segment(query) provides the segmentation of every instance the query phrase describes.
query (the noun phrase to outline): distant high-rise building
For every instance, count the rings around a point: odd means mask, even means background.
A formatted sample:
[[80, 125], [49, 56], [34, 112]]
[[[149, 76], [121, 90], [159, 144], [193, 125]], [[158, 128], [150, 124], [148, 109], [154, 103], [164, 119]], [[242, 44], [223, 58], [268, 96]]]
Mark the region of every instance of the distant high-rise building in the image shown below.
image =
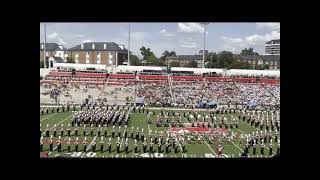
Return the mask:
[[277, 40], [273, 40], [266, 42], [265, 49], [266, 56], [267, 55], [280, 55], [280, 39], [275, 39]]

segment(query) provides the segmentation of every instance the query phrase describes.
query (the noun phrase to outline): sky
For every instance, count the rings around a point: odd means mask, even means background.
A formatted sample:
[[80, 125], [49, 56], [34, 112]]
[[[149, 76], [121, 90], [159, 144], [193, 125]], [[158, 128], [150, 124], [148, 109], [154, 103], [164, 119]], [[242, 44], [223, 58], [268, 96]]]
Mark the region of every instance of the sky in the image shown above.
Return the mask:
[[[199, 50], [202, 50], [204, 45], [204, 25], [199, 23], [130, 23], [130, 50], [141, 58], [140, 49], [143, 45], [151, 50], [159, 58], [165, 50], [171, 51], [175, 51], [177, 55], [191, 55], [198, 54]], [[240, 53], [243, 48], [252, 48], [260, 54], [264, 54], [264, 46], [267, 41], [280, 38], [280, 23], [217, 23], [213, 22], [208, 24], [206, 30], [206, 50], [217, 52], [225, 50], [235, 53]], [[128, 47], [128, 37], [129, 23], [46, 23], [46, 42], [53, 42], [62, 45], [67, 49], [85, 42], [113, 42]], [[40, 42], [44, 42], [44, 24], [40, 22]]]

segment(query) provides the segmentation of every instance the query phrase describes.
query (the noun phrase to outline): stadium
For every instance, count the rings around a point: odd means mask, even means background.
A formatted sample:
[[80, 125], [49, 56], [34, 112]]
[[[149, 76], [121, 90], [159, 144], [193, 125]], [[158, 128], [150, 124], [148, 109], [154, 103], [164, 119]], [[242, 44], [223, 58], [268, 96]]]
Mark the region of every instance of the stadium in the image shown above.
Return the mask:
[[87, 64], [55, 63], [53, 67], [48, 69], [40, 68], [40, 157], [91, 158], [272, 158], [280, 155], [280, 70], [256, 70], [168, 67], [119, 65], [115, 67], [108, 67], [104, 65]]

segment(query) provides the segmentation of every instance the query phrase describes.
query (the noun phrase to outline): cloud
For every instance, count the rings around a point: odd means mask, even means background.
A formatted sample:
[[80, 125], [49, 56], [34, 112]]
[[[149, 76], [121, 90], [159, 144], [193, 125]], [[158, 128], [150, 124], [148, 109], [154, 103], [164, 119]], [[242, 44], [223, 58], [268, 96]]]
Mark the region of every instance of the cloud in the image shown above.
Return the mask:
[[166, 32], [168, 31], [165, 29], [161, 29], [163, 30], [159, 30], [161, 31], [159, 32], [161, 36], [168, 37], [172, 37], [177, 36], [173, 33]]
[[162, 29], [161, 31], [160, 29], [160, 34], [166, 33], [166, 29]]
[[180, 47], [187, 48], [196, 48], [197, 46], [197, 44], [192, 37], [188, 37], [180, 41]]
[[65, 43], [63, 39], [59, 37], [58, 40], [59, 44], [63, 45], [67, 44], [66, 41]]
[[275, 39], [279, 39], [280, 37], [280, 32], [278, 31], [272, 31], [270, 32], [262, 35], [258, 34], [255, 34], [241, 38], [239, 37], [236, 38], [223, 36], [220, 38], [222, 39], [224, 43], [222, 44], [221, 49], [228, 50], [234, 52], [239, 52], [244, 48], [253, 47], [257, 49], [262, 48], [263, 48], [266, 42]]
[[228, 41], [234, 43], [240, 43], [244, 41], [240, 38], [232, 38], [224, 36], [222, 36], [221, 39], [225, 41]]
[[199, 23], [178, 23], [178, 32], [193, 33], [203, 33], [204, 31], [204, 27]]
[[54, 32], [50, 34], [49, 33], [48, 38], [52, 40], [51, 41], [55, 42], [61, 45], [63, 45], [67, 44], [61, 36], [62, 35], [60, 35], [56, 32]]
[[92, 42], [92, 40], [84, 40], [82, 43]]
[[264, 29], [262, 28], [271, 29], [280, 29], [280, 23], [256, 23], [258, 29]]
[[[149, 33], [145, 32], [131, 32], [130, 34], [130, 38], [133, 40], [144, 40], [150, 37]], [[128, 34], [125, 35], [128, 37]]]
[[54, 33], [48, 35], [49, 40], [50, 39], [54, 39], [58, 37], [58, 33], [54, 32]]
[[82, 34], [79, 34], [74, 36], [77, 38], [81, 38], [86, 37]]

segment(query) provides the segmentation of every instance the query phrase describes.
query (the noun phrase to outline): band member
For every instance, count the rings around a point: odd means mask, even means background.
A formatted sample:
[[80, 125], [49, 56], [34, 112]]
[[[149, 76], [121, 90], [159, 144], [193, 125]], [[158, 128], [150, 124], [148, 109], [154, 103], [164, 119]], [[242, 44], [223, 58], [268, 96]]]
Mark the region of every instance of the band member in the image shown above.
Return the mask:
[[166, 153], [169, 153], [169, 143], [167, 141], [165, 144], [166, 148], [164, 149], [166, 149]]
[[52, 115], [54, 112], [54, 108], [51, 109]]
[[138, 153], [138, 146], [136, 138], [134, 141], [134, 146], [133, 144], [134, 149], [134, 153]]
[[126, 138], [125, 147], [125, 151], [127, 155], [129, 149], [127, 140]]
[[279, 133], [276, 128], [275, 137], [275, 142], [278, 142], [278, 137]]
[[46, 114], [48, 114], [48, 108], [46, 108]]
[[121, 126], [119, 126], [118, 133], [118, 137], [121, 137], [121, 128], [120, 130]]
[[135, 138], [134, 137], [134, 132], [133, 128], [135, 127], [132, 127], [130, 132], [131, 134], [131, 139]]
[[158, 142], [158, 153], [161, 153], [161, 144], [162, 143]]
[[41, 136], [40, 141], [40, 152], [43, 152], [43, 136]]
[[49, 149], [52, 153], [53, 149], [53, 145], [52, 134], [49, 140]]
[[56, 137], [56, 124], [54, 124], [54, 135], [52, 136]]
[[149, 152], [152, 153], [153, 153], [153, 142], [150, 142], [150, 148]]
[[41, 124], [40, 122], [40, 124], [40, 139], [42, 135]]
[[83, 136], [86, 137], [86, 128], [84, 124], [83, 132]]
[[253, 147], [253, 155], [256, 155], [256, 144], [254, 142]]
[[127, 134], [128, 136], [126, 128], [124, 131], [124, 138], [127, 139]]
[[63, 123], [61, 126], [60, 132], [60, 136], [63, 137], [64, 132], [63, 127]]
[[99, 124], [98, 131], [98, 137], [101, 137], [101, 128]]
[[270, 146], [269, 149], [269, 156], [272, 156], [273, 152], [273, 148], [272, 150], [273, 146], [273, 144], [272, 143], [268, 146]]
[[57, 147], [59, 153], [60, 151], [61, 153], [61, 139], [60, 141], [61, 137], [60, 135], [58, 139], [56, 142], [58, 149]]
[[94, 139], [93, 141], [92, 148], [92, 152], [96, 152], [96, 143]]
[[105, 128], [104, 133], [104, 137], [107, 137], [107, 128]]
[[175, 153], [178, 153], [178, 145], [175, 141], [174, 144]]
[[101, 137], [100, 146], [100, 152], [103, 153], [104, 145], [103, 136]]
[[109, 139], [108, 146], [108, 150], [110, 154], [111, 152], [111, 136]]
[[75, 136], [78, 136], [78, 126], [76, 124], [75, 132]]
[[277, 155], [280, 155], [280, 143], [278, 143], [277, 150]]
[[91, 123], [90, 136], [93, 137], [93, 128]]
[[115, 131], [114, 127], [116, 126], [113, 126], [112, 131], [112, 138], [116, 137], [113, 135], [115, 135]]
[[87, 150], [86, 146], [87, 148], [87, 138], [86, 136], [83, 142], [82, 141], [83, 145], [83, 152], [86, 152]]
[[68, 137], [70, 137], [71, 133], [70, 124], [68, 124], [67, 133], [68, 133]]
[[71, 145], [70, 147], [71, 143], [70, 140], [71, 142], [71, 140], [70, 136], [67, 143], [68, 147], [68, 152], [71, 152]]
[[117, 146], [116, 148], [118, 154], [119, 152], [120, 154], [120, 142], [118, 141], [116, 142]]
[[143, 152], [146, 153], [147, 151], [147, 144], [145, 140], [143, 143]]
[[44, 113], [43, 109], [41, 109], [41, 115], [45, 114]]
[[78, 137], [76, 137], [76, 140], [74, 144], [75, 144], [75, 152], [78, 152], [78, 143], [79, 145], [78, 141]]
[[142, 128], [141, 136], [141, 140], [144, 141], [144, 136], [145, 138], [143, 131], [145, 129]]
[[49, 124], [47, 124], [46, 133], [46, 137], [49, 137]]
[[184, 154], [186, 151], [185, 144], [184, 140], [182, 143], [182, 148]]
[[217, 148], [217, 153], [218, 157], [221, 157], [223, 148], [221, 144], [219, 144]]
[[136, 134], [136, 140], [139, 140], [139, 132], [138, 128], [140, 127], [137, 127]]
[[265, 156], [264, 155], [264, 150], [265, 146], [262, 142], [261, 147], [261, 155]]

